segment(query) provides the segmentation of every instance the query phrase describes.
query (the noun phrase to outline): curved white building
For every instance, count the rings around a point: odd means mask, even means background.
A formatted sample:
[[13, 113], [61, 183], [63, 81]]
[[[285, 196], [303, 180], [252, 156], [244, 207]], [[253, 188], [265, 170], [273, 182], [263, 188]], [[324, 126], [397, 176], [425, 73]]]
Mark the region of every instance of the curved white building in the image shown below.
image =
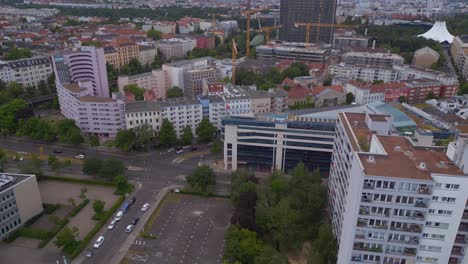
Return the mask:
[[447, 28], [446, 23], [445, 21], [436, 21], [436, 22], [430, 30], [423, 34], [419, 35], [418, 36], [418, 37], [422, 37], [426, 39], [431, 39], [441, 43], [446, 42], [450, 44], [453, 42], [454, 38], [455, 37], [451, 34], [450, 34]]

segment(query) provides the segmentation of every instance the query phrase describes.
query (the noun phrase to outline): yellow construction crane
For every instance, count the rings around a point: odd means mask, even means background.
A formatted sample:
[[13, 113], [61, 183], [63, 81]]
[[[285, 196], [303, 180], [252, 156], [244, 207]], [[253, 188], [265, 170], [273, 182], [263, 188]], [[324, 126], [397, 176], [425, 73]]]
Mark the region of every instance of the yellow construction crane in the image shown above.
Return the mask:
[[279, 26], [262, 27], [261, 30], [265, 32], [265, 44], [268, 44], [270, 37], [271, 32], [274, 30], [281, 28], [281, 25], [277, 25]]
[[250, 32], [251, 16], [252, 14], [260, 12], [265, 10], [267, 9], [261, 8], [256, 8], [258, 9], [245, 10], [240, 13], [247, 16], [247, 24], [246, 43], [246, 58], [248, 58], [250, 54]]
[[236, 77], [236, 60], [238, 52], [236, 43], [234, 39], [232, 39], [232, 76], [231, 81], [233, 85], [235, 85]]
[[309, 47], [310, 37], [310, 33], [311, 27], [317, 27], [317, 42], [319, 42], [320, 38], [319, 29], [322, 27], [342, 28], [357, 28], [357, 26], [342, 24], [329, 24], [315, 23], [311, 23], [297, 22], [293, 24], [295, 27], [304, 26], [306, 27], [306, 39], [305, 44], [306, 42], [306, 47]]

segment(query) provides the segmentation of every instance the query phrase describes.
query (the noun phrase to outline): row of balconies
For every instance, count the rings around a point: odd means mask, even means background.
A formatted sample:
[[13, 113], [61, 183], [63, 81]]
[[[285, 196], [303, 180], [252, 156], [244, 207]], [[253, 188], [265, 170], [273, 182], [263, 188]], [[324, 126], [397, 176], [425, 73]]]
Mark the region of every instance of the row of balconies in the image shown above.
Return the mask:
[[[428, 186], [421, 186], [415, 191], [413, 192], [420, 194], [428, 194], [426, 195], [432, 194], [432, 188], [431, 188]], [[370, 183], [364, 183], [363, 188], [364, 189], [371, 189], [369, 190], [375, 189], [375, 188], [374, 184]], [[387, 188], [381, 189], [383, 188], [377, 188], [380, 190], [394, 191], [397, 188]]]
[[[428, 204], [426, 202], [419, 200], [418, 200], [413, 204], [404, 204], [400, 203], [396, 205], [401, 205], [410, 206], [414, 205], [415, 207], [426, 208], [428, 207]], [[380, 203], [390, 203], [392, 202], [374, 201], [368, 197], [361, 197], [361, 202], [371, 203], [375, 202]]]
[[358, 243], [354, 243], [353, 248], [355, 250], [366, 251], [371, 252], [382, 253], [383, 251], [383, 249], [381, 245], [377, 245], [377, 247], [371, 247], [367, 246], [362, 242], [356, 242]]
[[422, 232], [422, 227], [421, 225], [413, 224], [408, 224], [410, 225], [405, 225], [401, 227], [390, 227], [390, 230], [397, 231], [410, 232], [414, 233], [418, 233]]

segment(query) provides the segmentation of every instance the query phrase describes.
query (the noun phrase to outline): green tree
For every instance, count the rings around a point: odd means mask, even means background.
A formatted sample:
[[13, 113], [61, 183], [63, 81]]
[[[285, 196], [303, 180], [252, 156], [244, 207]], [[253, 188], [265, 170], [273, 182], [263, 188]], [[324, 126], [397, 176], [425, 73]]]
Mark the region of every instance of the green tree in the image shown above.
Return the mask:
[[33, 139], [40, 140], [51, 141], [55, 140], [56, 136], [54, 130], [54, 129], [50, 123], [44, 120], [37, 117], [33, 117], [28, 119], [23, 119], [19, 121], [18, 129], [17, 134], [23, 136], [28, 136]]
[[198, 141], [203, 143], [207, 143], [212, 141], [215, 133], [216, 132], [216, 128], [207, 118], [203, 118], [196, 129], [196, 133], [198, 138]]
[[223, 143], [218, 140], [217, 140], [215, 141], [214, 141], [210, 149], [211, 153], [216, 156], [216, 159], [223, 151]]
[[97, 175], [100, 171], [102, 167], [102, 160], [99, 159], [94, 157], [88, 157], [84, 160], [82, 168], [83, 173], [90, 175]]
[[187, 181], [191, 188], [196, 191], [199, 192], [211, 194], [212, 188], [216, 183], [214, 171], [208, 166], [204, 165], [198, 167], [187, 177]]
[[148, 38], [152, 38], [154, 40], [158, 40], [162, 39], [162, 33], [159, 31], [152, 29], [151, 29], [147, 31], [147, 36]]
[[234, 225], [229, 228], [225, 238], [226, 240], [226, 245], [224, 253], [224, 260], [228, 263], [240, 263], [245, 264], [254, 263], [254, 258], [261, 253], [262, 247], [262, 242], [257, 237], [256, 233], [246, 229], [243, 229], [235, 225]]
[[255, 184], [253, 183], [254, 175], [253, 175], [246, 170], [240, 169], [237, 170], [231, 174], [231, 200], [234, 206], [238, 206], [239, 204], [239, 199], [242, 193], [249, 192], [255, 192], [256, 188]]
[[122, 175], [118, 175], [120, 176], [116, 176], [113, 181], [116, 185], [116, 194], [121, 195], [127, 193], [130, 187], [130, 185], [126, 177]]
[[16, 60], [26, 58], [30, 58], [32, 57], [32, 53], [31, 50], [25, 48], [21, 48], [13, 47], [5, 54], [4, 55], [4, 59], [7, 60]]
[[135, 141], [133, 147], [133, 149], [137, 150], [144, 149], [151, 143], [153, 138], [154, 138], [154, 132], [151, 126], [147, 124], [145, 124], [134, 128], [133, 129], [133, 130], [135, 134]]
[[261, 250], [260, 254], [257, 255], [254, 260], [254, 264], [289, 264], [288, 258], [269, 245], [264, 245]]
[[59, 141], [64, 143], [71, 144], [76, 146], [79, 145], [84, 142], [84, 139], [78, 126], [76, 126], [75, 121], [71, 119], [63, 119], [58, 122], [56, 128]]
[[354, 95], [350, 92], [349, 91], [346, 95], [346, 104], [348, 104], [348, 105], [352, 103], [355, 99]]
[[62, 248], [65, 253], [70, 254], [74, 252], [79, 245], [79, 243], [77, 240], [78, 233], [78, 229], [75, 227], [70, 228], [68, 227], [64, 227], [59, 233], [56, 238], [55, 243], [59, 248]]
[[336, 240], [332, 232], [331, 225], [327, 223], [322, 223], [319, 229], [318, 238], [313, 241], [308, 260], [308, 264], [314, 264], [319, 263], [328, 264], [332, 264], [336, 263], [337, 259], [337, 245]]
[[180, 139], [180, 143], [183, 145], [190, 145], [192, 143], [193, 139], [193, 135], [192, 130], [190, 126], [186, 126], [183, 130], [182, 132], [183, 132]]
[[119, 175], [123, 175], [123, 172], [124, 174], [126, 168], [124, 164], [121, 160], [114, 158], [110, 158], [102, 162], [102, 166], [99, 171], [99, 176], [104, 178], [111, 179], [112, 179]]
[[323, 82], [323, 86], [328, 86], [332, 85], [332, 76], [329, 75]]
[[41, 95], [45, 95], [49, 93], [49, 89], [46, 82], [43, 80], [41, 80], [38, 84], [37, 89]]
[[104, 202], [100, 200], [95, 200], [93, 203], [93, 209], [95, 213], [95, 215], [100, 215], [104, 212], [105, 202]]
[[177, 140], [176, 134], [174, 128], [172, 124], [168, 119], [164, 119], [162, 123], [161, 128], [159, 134], [159, 140], [161, 145], [166, 147], [171, 146], [176, 144]]
[[283, 78], [288, 78], [293, 79], [297, 77], [301, 76], [301, 70], [299, 68], [293, 67], [287, 67], [289, 68], [284, 69], [282, 73]]
[[290, 66], [293, 67], [298, 68], [300, 70], [301, 76], [308, 76], [310, 75], [309, 71], [308, 66], [301, 62], [295, 62]]
[[439, 98], [431, 91], [432, 92], [429, 92], [426, 96], [426, 100], [437, 99]]
[[92, 135], [88, 136], [88, 141], [91, 147], [93, 147], [98, 148], [96, 147], [100, 146], [100, 144], [99, 137], [95, 135]]
[[468, 94], [468, 82], [466, 83], [465, 83], [462, 85], [461, 85], [458, 93], [459, 95]]
[[137, 84], [129, 84], [125, 86], [124, 87], [124, 91], [127, 92], [132, 93], [137, 101], [141, 101], [144, 100], [144, 89], [139, 87]]
[[98, 47], [98, 48], [102, 47], [102, 43], [100, 41], [96, 41], [90, 40], [92, 41], [85, 41], [81, 43], [81, 46], [91, 46]]
[[0, 129], [3, 130], [7, 131], [11, 133], [16, 131], [18, 124], [18, 120], [20, 119], [16, 116], [19, 112], [28, 108], [28, 104], [23, 100], [19, 99], [14, 99], [2, 105], [0, 105]]
[[36, 156], [38, 155], [32, 155], [31, 158], [21, 165], [20, 166], [20, 172], [24, 174], [31, 174], [35, 175], [38, 180], [43, 176], [42, 165], [43, 167], [43, 162]]
[[134, 146], [136, 141], [136, 134], [134, 130], [133, 129], [129, 129], [129, 130], [119, 130], [114, 141], [115, 146], [120, 149], [127, 152], [133, 149]]
[[169, 98], [174, 98], [183, 97], [183, 93], [182, 89], [178, 88], [180, 87], [175, 86], [171, 88], [167, 91], [166, 97]]

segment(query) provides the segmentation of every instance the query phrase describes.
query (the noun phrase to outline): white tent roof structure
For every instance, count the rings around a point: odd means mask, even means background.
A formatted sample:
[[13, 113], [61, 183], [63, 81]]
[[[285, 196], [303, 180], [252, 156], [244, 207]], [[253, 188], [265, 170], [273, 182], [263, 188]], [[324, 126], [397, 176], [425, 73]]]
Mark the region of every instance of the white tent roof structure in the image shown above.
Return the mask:
[[418, 36], [418, 37], [422, 37], [426, 39], [431, 39], [440, 43], [447, 42], [451, 44], [453, 42], [454, 36], [450, 34], [447, 28], [446, 23], [445, 21], [436, 21], [436, 22], [430, 30], [423, 34], [419, 35]]

